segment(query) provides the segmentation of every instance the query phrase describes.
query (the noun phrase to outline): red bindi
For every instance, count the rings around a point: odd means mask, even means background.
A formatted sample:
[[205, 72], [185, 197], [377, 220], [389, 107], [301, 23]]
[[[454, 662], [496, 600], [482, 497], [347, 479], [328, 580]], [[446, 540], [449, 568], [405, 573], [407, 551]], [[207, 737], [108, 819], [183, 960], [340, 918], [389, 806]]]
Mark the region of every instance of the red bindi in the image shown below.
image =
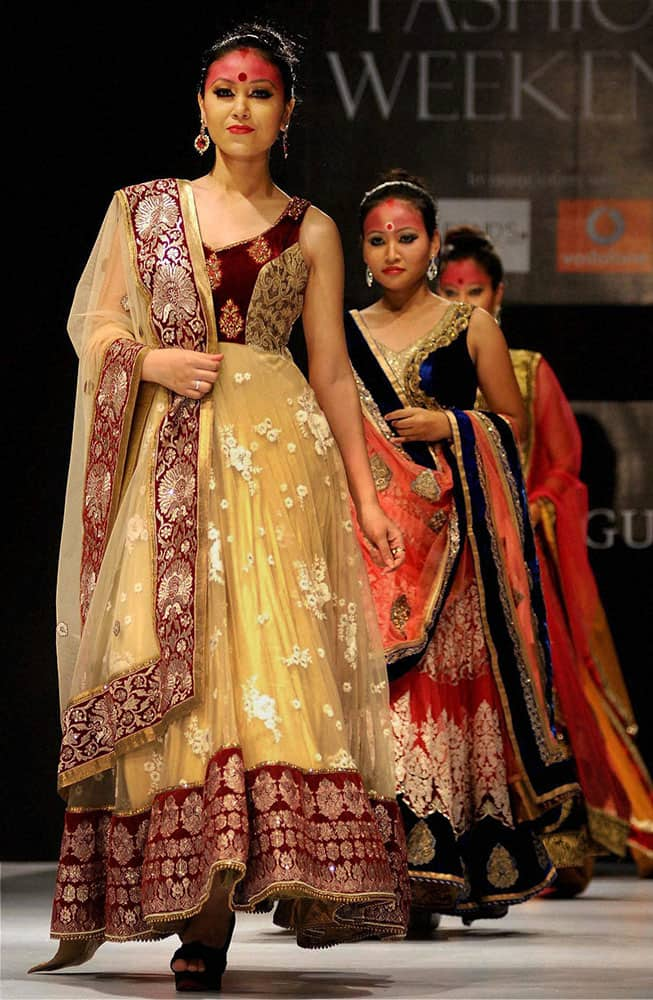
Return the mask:
[[385, 228], [387, 229], [385, 230], [392, 231], [394, 228], [393, 223], [391, 222], [387, 222]]
[[246, 81], [247, 79], [247, 74], [241, 71], [238, 75], [238, 80], [242, 82]]

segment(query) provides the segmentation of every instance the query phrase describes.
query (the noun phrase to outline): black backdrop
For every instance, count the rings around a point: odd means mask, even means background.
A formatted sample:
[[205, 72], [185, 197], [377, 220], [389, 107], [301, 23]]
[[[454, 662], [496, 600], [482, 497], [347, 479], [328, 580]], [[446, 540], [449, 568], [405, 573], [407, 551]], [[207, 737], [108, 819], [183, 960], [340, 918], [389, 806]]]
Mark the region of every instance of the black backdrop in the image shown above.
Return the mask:
[[[469, 217], [492, 226], [502, 254], [516, 253], [515, 273], [509, 273], [503, 324], [510, 345], [540, 349], [550, 361], [578, 414], [585, 445], [584, 475], [590, 487], [592, 560], [640, 724], [639, 748], [653, 765], [653, 701], [650, 585], [653, 507], [650, 464], [653, 457], [651, 384], [653, 275], [651, 253], [652, 54], [653, 2], [640, 0], [363, 0], [239, 2], [241, 16], [269, 16], [304, 40], [302, 100], [294, 118], [288, 163], [274, 151], [274, 175], [285, 190], [308, 197], [335, 218], [341, 229], [347, 264], [347, 306], [368, 301], [357, 247], [356, 208], [361, 195], [381, 170], [400, 164], [426, 178], [445, 204], [450, 222], [460, 199], [476, 199]], [[5, 332], [5, 476], [10, 502], [6, 523], [3, 732], [6, 780], [2, 857], [8, 860], [56, 858], [63, 805], [54, 789], [59, 731], [54, 648], [54, 591], [74, 393], [75, 358], [64, 328], [73, 290], [114, 189], [157, 176], [195, 176], [202, 171], [192, 145], [198, 120], [194, 96], [199, 53], [231, 16], [232, 5], [197, 5], [191, 9], [117, 4], [94, 8], [86, 21], [83, 8], [17, 9], [6, 18], [6, 93], [12, 102], [5, 133], [5, 297], [9, 307]], [[562, 231], [574, 201], [582, 215], [577, 245]], [[603, 225], [588, 252], [589, 217]], [[572, 250], [572, 264], [561, 264], [561, 253]]]

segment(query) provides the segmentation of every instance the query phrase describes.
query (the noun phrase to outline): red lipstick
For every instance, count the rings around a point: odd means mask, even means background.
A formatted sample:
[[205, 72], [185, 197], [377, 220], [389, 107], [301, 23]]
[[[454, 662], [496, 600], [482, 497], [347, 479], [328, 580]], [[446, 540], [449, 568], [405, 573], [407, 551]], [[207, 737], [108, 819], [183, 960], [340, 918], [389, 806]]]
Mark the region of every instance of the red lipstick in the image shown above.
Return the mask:
[[227, 129], [230, 133], [235, 134], [247, 134], [252, 132], [255, 130], [251, 127], [246, 125], [232, 125]]

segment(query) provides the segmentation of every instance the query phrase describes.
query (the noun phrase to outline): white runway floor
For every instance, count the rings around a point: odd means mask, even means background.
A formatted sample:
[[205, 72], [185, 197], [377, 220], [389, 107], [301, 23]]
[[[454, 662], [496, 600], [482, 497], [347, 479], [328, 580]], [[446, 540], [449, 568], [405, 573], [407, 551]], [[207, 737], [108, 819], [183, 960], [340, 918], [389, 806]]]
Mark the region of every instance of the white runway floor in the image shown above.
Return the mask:
[[[480, 921], [467, 929], [455, 918], [444, 918], [432, 941], [372, 942], [319, 951], [299, 950], [291, 936], [272, 925], [271, 915], [239, 915], [222, 992], [230, 1000], [288, 997], [297, 1000], [357, 1000], [361, 998], [428, 1000], [435, 998], [499, 998], [505, 1000], [540, 998], [653, 998], [653, 880], [640, 881], [629, 866], [604, 866], [583, 895], [575, 900], [536, 899], [513, 908], [500, 922]], [[168, 963], [177, 938], [154, 943], [105, 944], [86, 966], [48, 975], [25, 975], [26, 968], [53, 955], [57, 945], [47, 937], [55, 866], [50, 864], [6, 863], [2, 869], [2, 997], [38, 1000], [123, 1000], [176, 997]]]

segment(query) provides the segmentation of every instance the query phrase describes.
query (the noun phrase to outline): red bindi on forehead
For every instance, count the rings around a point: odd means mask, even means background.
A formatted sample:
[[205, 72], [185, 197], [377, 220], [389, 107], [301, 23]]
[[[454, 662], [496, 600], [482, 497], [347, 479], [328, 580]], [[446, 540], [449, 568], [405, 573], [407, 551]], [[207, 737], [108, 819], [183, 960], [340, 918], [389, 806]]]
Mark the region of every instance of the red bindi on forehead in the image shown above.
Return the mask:
[[441, 273], [440, 280], [441, 285], [445, 285], [461, 287], [472, 285], [486, 285], [490, 283], [490, 278], [487, 272], [472, 258], [458, 260], [449, 262]]
[[420, 210], [410, 202], [393, 198], [388, 198], [371, 210], [367, 215], [364, 222], [364, 233], [375, 231], [385, 231], [389, 232], [406, 228], [412, 228], [425, 233], [424, 221]]
[[242, 48], [229, 52], [212, 62], [208, 67], [204, 89], [205, 94], [217, 80], [223, 80], [227, 82], [242, 82], [267, 80], [282, 92], [284, 88], [283, 81], [279, 69], [265, 58], [258, 50], [250, 48]]

